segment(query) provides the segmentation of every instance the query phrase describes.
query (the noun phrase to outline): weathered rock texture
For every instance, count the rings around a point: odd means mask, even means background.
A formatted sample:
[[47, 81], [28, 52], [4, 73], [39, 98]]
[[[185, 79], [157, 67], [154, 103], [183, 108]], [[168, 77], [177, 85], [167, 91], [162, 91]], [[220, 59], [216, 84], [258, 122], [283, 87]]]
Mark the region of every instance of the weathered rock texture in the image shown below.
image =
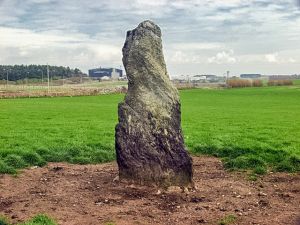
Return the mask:
[[189, 186], [192, 181], [192, 161], [185, 148], [181, 128], [181, 117], [180, 104], [178, 92], [171, 82], [167, 72], [162, 49], [161, 30], [157, 25], [150, 21], [143, 21], [136, 29], [127, 32], [127, 36], [123, 49], [123, 63], [125, 67], [128, 79], [128, 90], [124, 102], [120, 103], [118, 111], [119, 118], [119, 122], [116, 127], [116, 149], [119, 172], [120, 179], [132, 180], [141, 184], [155, 184], [161, 186]]

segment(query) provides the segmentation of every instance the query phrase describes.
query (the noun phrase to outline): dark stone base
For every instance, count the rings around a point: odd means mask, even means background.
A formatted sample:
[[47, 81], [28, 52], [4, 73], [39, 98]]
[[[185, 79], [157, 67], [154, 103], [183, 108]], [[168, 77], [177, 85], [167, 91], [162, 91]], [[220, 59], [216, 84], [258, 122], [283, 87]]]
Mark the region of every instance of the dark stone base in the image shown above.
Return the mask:
[[141, 117], [131, 108], [122, 102], [119, 107], [119, 118], [130, 118], [130, 121], [122, 119], [116, 127], [116, 148], [117, 160], [119, 168], [119, 175], [120, 179], [130, 180], [136, 183], [144, 185], [153, 185], [153, 184], [164, 187], [173, 186], [178, 186], [182, 187], [191, 186], [193, 173], [192, 168], [192, 160], [185, 148], [183, 144], [183, 140], [178, 122], [176, 120], [164, 121], [166, 128], [161, 128], [159, 123], [158, 127], [153, 123], [155, 120], [152, 116], [146, 117]]

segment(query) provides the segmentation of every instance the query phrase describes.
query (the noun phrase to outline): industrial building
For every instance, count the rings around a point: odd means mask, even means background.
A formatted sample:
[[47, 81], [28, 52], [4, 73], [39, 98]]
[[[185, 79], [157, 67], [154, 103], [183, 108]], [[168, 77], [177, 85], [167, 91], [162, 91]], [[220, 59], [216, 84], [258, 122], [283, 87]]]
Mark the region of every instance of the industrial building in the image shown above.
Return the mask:
[[196, 75], [192, 77], [191, 80], [193, 81], [197, 81], [212, 82], [217, 82], [219, 81], [221, 77], [219, 77], [216, 75]]
[[249, 79], [257, 79], [262, 77], [262, 75], [260, 74], [242, 74], [241, 73], [240, 78]]
[[89, 77], [93, 79], [101, 79], [105, 78], [114, 79], [118, 79], [123, 77], [123, 71], [121, 69], [111, 68], [101, 68], [101, 67], [99, 68], [91, 69], [87, 72], [89, 72]]

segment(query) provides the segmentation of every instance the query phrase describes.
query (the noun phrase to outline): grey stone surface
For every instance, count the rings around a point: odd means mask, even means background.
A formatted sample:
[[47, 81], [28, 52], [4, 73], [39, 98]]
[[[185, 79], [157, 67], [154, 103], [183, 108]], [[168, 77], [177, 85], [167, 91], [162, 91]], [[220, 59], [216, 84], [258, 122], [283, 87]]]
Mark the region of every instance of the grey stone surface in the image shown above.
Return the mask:
[[123, 61], [128, 79], [128, 91], [123, 102], [119, 104], [118, 112], [119, 122], [116, 127], [116, 135], [115, 133], [117, 159], [120, 179], [125, 179], [134, 181], [141, 184], [155, 184], [161, 186], [189, 186], [192, 182], [192, 161], [184, 146], [184, 142], [181, 129], [181, 116], [179, 96], [178, 91], [171, 82], [167, 71], [162, 49], [161, 30], [157, 25], [150, 21], [144, 21], [138, 25], [136, 29], [127, 32], [127, 36], [123, 49]]

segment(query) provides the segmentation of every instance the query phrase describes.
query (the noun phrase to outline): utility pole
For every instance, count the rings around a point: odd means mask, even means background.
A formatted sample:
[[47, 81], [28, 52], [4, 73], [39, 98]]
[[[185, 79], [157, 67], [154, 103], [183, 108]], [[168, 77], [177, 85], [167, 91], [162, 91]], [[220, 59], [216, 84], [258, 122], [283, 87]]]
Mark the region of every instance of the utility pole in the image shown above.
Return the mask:
[[227, 71], [226, 75], [227, 73], [226, 78], [226, 86], [228, 86], [228, 82], [230, 71]]
[[48, 91], [49, 93], [50, 85], [50, 80], [49, 67], [47, 63], [47, 70], [48, 84]]
[[38, 69], [39, 73], [40, 71], [42, 75], [41, 79], [41, 83], [43, 86], [43, 69]]
[[42, 85], [43, 83], [43, 70], [41, 70], [42, 74]]
[[9, 69], [7, 69], [7, 74], [6, 81], [6, 85], [8, 88], [8, 77]]

